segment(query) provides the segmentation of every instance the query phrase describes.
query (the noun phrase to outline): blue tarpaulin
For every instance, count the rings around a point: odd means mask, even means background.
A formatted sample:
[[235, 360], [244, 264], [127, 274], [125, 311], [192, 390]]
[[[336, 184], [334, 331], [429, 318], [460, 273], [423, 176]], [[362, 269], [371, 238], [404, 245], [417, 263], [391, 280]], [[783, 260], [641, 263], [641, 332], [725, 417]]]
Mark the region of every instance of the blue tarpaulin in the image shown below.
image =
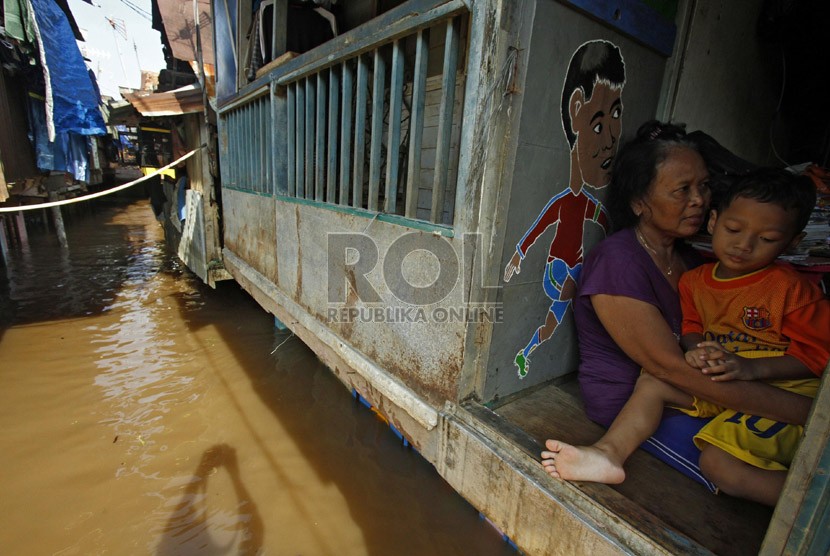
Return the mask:
[[29, 138], [35, 148], [36, 156], [36, 166], [43, 171], [54, 171], [71, 173], [77, 181], [89, 182], [88, 137], [69, 132], [61, 132], [56, 134], [54, 141], [49, 141], [46, 123], [45, 106], [41, 99], [30, 96], [28, 105], [30, 128]]
[[70, 132], [82, 135], [97, 135], [106, 133], [104, 122], [98, 107], [99, 98], [77, 45], [73, 31], [64, 13], [54, 0], [31, 0], [37, 26], [41, 51], [48, 73], [47, 86], [50, 86], [52, 101], [52, 116], [55, 134]]

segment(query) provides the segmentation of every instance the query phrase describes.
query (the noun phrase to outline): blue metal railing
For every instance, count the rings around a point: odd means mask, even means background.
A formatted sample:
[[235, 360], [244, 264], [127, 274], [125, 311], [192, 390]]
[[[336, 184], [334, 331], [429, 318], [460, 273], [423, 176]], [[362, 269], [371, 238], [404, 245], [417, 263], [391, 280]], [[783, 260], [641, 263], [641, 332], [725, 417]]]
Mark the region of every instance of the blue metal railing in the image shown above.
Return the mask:
[[[382, 213], [443, 225], [453, 224], [464, 77], [458, 70], [458, 58], [463, 51], [462, 22], [468, 12], [462, 0], [411, 0], [405, 4], [269, 72], [219, 109], [220, 145], [224, 183], [227, 187], [353, 209], [369, 214]], [[430, 64], [430, 34], [434, 53]]]

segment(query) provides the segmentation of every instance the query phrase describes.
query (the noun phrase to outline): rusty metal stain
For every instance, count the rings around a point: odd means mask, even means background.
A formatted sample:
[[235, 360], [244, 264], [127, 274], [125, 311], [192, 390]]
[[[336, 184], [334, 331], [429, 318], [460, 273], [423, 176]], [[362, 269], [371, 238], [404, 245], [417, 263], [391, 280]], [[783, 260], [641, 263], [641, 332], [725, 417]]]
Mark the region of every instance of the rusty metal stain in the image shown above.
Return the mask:
[[386, 357], [381, 357], [373, 346], [367, 346], [364, 350], [369, 359], [374, 361], [385, 371], [399, 378], [412, 390], [425, 397], [428, 402], [435, 406], [440, 406], [447, 400], [455, 400], [456, 394], [457, 382], [461, 367], [462, 355], [458, 354], [448, 357], [438, 373], [427, 373], [422, 366], [422, 360], [416, 353], [407, 357], [402, 352], [397, 352]]

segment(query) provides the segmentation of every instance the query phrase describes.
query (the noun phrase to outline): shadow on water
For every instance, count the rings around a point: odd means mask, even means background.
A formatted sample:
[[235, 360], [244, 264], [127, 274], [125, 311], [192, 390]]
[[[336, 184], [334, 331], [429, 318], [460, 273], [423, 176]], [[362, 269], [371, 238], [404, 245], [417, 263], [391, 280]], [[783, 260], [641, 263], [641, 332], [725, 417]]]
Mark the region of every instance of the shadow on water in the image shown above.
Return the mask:
[[[264, 311], [236, 284], [223, 282], [213, 292], [202, 286], [205, 304], [193, 304], [188, 294], [176, 294], [182, 318], [193, 331], [211, 325], [231, 348], [238, 366], [248, 374], [256, 392], [302, 452], [305, 463], [311, 467], [321, 482], [336, 485], [347, 502], [352, 519], [362, 530], [367, 554], [385, 555], [405, 552], [409, 554], [515, 554], [491, 527], [479, 518], [477, 511], [459, 496], [418, 453], [405, 447], [386, 425], [353, 399], [339, 381], [298, 338], [274, 329], [272, 317]], [[246, 420], [249, 431], [257, 440], [275, 474], [291, 484], [290, 471], [272, 455], [258, 431]], [[263, 333], [265, 329], [270, 334], [273, 353], [251, 351], [239, 338]], [[297, 489], [279, 493], [300, 513], [304, 512], [302, 484]], [[320, 547], [330, 545], [332, 540], [325, 531], [318, 531]], [[217, 320], [215, 304], [219, 304], [226, 316]], [[314, 522], [316, 516], [303, 514], [302, 519]], [[244, 408], [238, 407], [244, 419]]]
[[[224, 556], [233, 554], [232, 548], [236, 544], [236, 554], [242, 556], [255, 555], [262, 548], [264, 533], [263, 521], [256, 506], [241, 480], [237, 457], [235, 449], [225, 444], [219, 444], [211, 447], [205, 451], [193, 475], [161, 532], [162, 537], [157, 550], [158, 556], [170, 556], [192, 552], [194, 548], [203, 556]], [[238, 513], [245, 516], [245, 528], [236, 527], [232, 536], [224, 543], [218, 543], [209, 526], [210, 511], [207, 488], [210, 477], [219, 472], [225, 472], [233, 487], [237, 500]]]

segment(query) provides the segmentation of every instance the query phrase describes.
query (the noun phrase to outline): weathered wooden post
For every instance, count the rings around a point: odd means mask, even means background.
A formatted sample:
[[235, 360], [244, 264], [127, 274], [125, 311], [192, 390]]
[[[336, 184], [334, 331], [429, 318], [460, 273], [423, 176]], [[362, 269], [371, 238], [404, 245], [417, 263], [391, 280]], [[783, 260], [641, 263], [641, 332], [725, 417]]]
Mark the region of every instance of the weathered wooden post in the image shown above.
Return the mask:
[[19, 244], [22, 249], [28, 249], [28, 237], [23, 210], [18, 212], [14, 213], [13, 221], [15, 222]]
[[0, 215], [0, 258], [4, 264], [8, 265], [7, 252], [8, 254], [8, 245], [9, 245], [6, 233], [6, 220], [4, 216]]
[[[62, 214], [59, 206], [51, 207], [54, 226], [60, 244], [62, 248], [68, 248], [68, 244]], [[50, 190], [48, 198], [50, 202], [59, 200], [56, 192]]]

